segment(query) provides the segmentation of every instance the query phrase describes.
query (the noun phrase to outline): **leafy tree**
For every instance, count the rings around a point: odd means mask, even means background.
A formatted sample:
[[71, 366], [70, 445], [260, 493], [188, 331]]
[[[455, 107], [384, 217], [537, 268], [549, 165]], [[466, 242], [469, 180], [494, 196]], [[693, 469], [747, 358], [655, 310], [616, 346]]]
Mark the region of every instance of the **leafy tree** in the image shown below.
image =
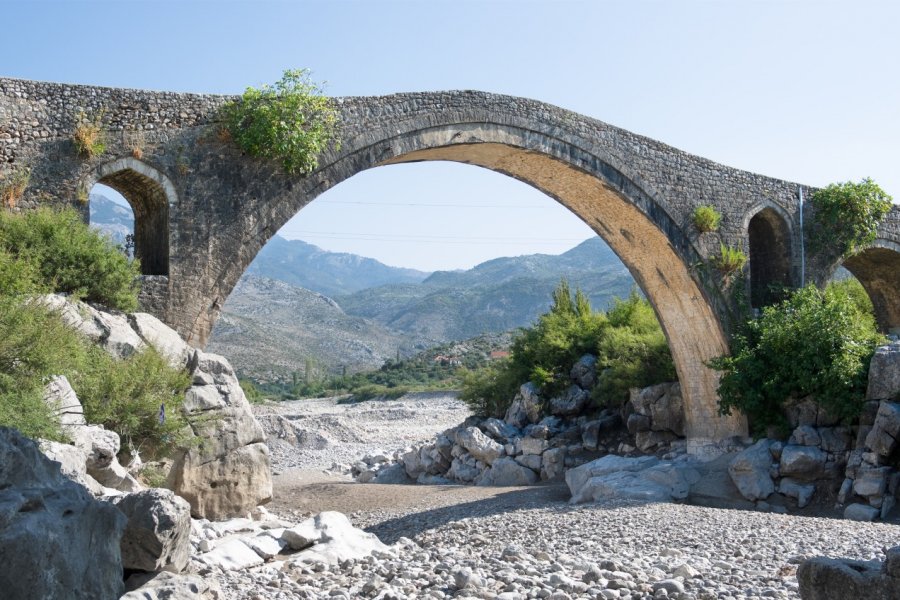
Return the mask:
[[273, 85], [265, 85], [258, 89], [248, 87], [239, 101], [231, 102], [223, 107], [222, 114], [226, 127], [232, 138], [244, 152], [252, 156], [280, 161], [285, 171], [302, 175], [312, 172], [318, 165], [318, 157], [328, 146], [337, 134], [338, 112], [331, 100], [324, 95], [320, 86], [311, 81], [309, 70], [286, 70], [281, 79]]
[[650, 304], [639, 296], [635, 290], [626, 300], [616, 299], [613, 306], [606, 314], [610, 326], [604, 331], [597, 344], [598, 368], [598, 382], [592, 396], [598, 403], [616, 406], [626, 402], [631, 387], [645, 387], [652, 384], [678, 379], [667, 341]]
[[564, 279], [553, 293], [553, 305], [532, 327], [522, 330], [512, 345], [510, 358], [466, 375], [461, 397], [478, 414], [501, 416], [509, 406], [520, 385], [530, 380], [540, 386], [542, 395], [549, 398], [559, 393], [570, 384], [569, 373], [575, 362], [585, 354], [596, 354], [598, 359], [599, 382], [592, 395], [598, 403], [618, 405], [627, 398], [628, 388], [675, 379], [675, 371], [666, 340], [650, 304], [634, 291], [627, 300], [617, 300], [608, 313], [593, 312], [585, 295], [578, 291], [572, 296], [568, 283]]
[[747, 414], [755, 431], [761, 433], [771, 426], [785, 427], [782, 404], [790, 398], [814, 397], [818, 404], [837, 417], [848, 420], [858, 415], [864, 400], [869, 363], [875, 347], [884, 339], [877, 332], [873, 315], [861, 310], [859, 299], [850, 291], [852, 284], [841, 284], [822, 291], [811, 285], [797, 291], [781, 303], [764, 308], [760, 317], [749, 321], [733, 340], [732, 356], [718, 357], [710, 365], [723, 372], [719, 388], [720, 410], [727, 415], [735, 408]]
[[848, 182], [832, 184], [815, 192], [810, 199], [816, 211], [812, 220], [813, 230], [810, 234], [812, 245], [818, 249], [833, 245], [840, 255], [851, 255], [875, 239], [878, 225], [891, 209], [893, 199], [868, 177], [867, 178], [858, 183]]

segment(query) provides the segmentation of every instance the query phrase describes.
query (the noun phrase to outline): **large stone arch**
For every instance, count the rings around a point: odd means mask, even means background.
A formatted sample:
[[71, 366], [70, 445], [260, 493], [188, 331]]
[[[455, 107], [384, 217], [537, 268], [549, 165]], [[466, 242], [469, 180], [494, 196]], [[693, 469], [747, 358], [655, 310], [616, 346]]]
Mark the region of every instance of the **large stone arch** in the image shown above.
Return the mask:
[[746, 421], [742, 415], [723, 417], [718, 414], [717, 373], [706, 366], [707, 360], [728, 352], [727, 337], [715, 307], [720, 300], [701, 279], [699, 271], [688, 267], [702, 261], [693, 241], [679, 227], [663, 199], [638, 185], [627, 173], [628, 167], [593, 147], [517, 124], [486, 118], [482, 121], [372, 130], [344, 142], [341, 151], [325, 158], [322, 168], [308, 177], [303, 186], [267, 199], [263, 210], [252, 215], [257, 235], [245, 237], [242, 251], [218, 278], [220, 304], [265, 242], [300, 209], [327, 189], [363, 170], [385, 165], [432, 160], [454, 161], [479, 166], [516, 178], [539, 189], [566, 206], [602, 237], [625, 263], [655, 309], [671, 347], [685, 399], [687, 432], [692, 451], [698, 454], [728, 436], [746, 434]]
[[118, 191], [131, 205], [134, 215], [134, 228], [135, 256], [141, 260], [142, 275], [169, 275], [170, 247], [170, 207], [176, 204], [177, 198], [175, 187], [165, 175], [143, 162], [132, 157], [125, 157], [102, 164], [92, 171], [82, 185], [83, 190], [88, 190], [99, 182]]
[[900, 333], [900, 272], [900, 243], [884, 239], [876, 239], [873, 243], [863, 250], [843, 260], [843, 266], [852, 273], [865, 289], [873, 304], [875, 315], [879, 328], [886, 333]]

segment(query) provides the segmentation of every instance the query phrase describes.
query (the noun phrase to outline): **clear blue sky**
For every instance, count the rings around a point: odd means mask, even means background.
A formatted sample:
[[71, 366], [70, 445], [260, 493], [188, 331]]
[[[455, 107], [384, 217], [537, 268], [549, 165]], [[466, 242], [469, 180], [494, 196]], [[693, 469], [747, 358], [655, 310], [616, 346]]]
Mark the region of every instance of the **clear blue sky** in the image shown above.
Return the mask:
[[[332, 95], [363, 95], [439, 89], [479, 89], [535, 98], [568, 108], [728, 165], [812, 185], [870, 176], [900, 200], [900, 2], [855, 0], [689, 1], [415, 1], [242, 2], [181, 0], [169, 2], [0, 0], [4, 25], [0, 43], [0, 76], [177, 91], [240, 93], [244, 87], [277, 80], [285, 68], [310, 67]], [[430, 163], [377, 168], [344, 182], [299, 213], [282, 233], [328, 248], [372, 256], [391, 264], [427, 269], [468, 267], [491, 256], [563, 251], [592, 233], [563, 208], [519, 182], [470, 166]]]

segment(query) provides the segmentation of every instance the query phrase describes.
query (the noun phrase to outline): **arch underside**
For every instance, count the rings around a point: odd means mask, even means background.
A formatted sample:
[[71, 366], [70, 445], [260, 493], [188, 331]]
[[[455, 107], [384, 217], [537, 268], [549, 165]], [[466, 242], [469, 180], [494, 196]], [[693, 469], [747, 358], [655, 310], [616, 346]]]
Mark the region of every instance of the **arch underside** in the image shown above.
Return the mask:
[[863, 286], [872, 301], [877, 322], [880, 329], [887, 333], [900, 333], [900, 284], [900, 248], [876, 247], [866, 249], [844, 261], [843, 266], [852, 273]]
[[773, 208], [764, 208], [751, 218], [748, 225], [750, 285], [750, 296], [751, 306], [758, 308], [769, 305], [779, 300], [782, 290], [791, 285], [791, 238], [789, 226]]
[[97, 181], [118, 191], [131, 205], [134, 215], [134, 244], [135, 256], [140, 260], [142, 275], [169, 275], [169, 205], [165, 190], [158, 182], [130, 168], [125, 168], [100, 177]]
[[[531, 185], [552, 197], [572, 211], [604, 239], [628, 268], [654, 307], [669, 341], [686, 402], [687, 437], [698, 453], [726, 437], [746, 434], [746, 420], [742, 415], [722, 416], [718, 413], [718, 374], [705, 365], [711, 359], [729, 352], [725, 334], [717, 316], [687, 267], [664, 232], [628, 198], [600, 177], [547, 154], [505, 144], [480, 141], [476, 143], [457, 143], [408, 151], [395, 152], [393, 157], [380, 163], [385, 165], [430, 160], [445, 160], [475, 165], [508, 175]], [[430, 145], [420, 134], [418, 144]]]

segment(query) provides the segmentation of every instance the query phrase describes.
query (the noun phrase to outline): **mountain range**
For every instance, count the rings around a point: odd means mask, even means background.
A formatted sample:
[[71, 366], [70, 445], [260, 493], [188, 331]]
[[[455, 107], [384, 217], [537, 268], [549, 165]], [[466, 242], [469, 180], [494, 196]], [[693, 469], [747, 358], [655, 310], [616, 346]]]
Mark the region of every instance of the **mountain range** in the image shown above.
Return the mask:
[[[318, 368], [333, 372], [346, 369], [350, 372], [377, 367], [387, 358], [410, 355], [440, 343], [467, 339], [483, 333], [505, 332], [531, 323], [550, 306], [552, 291], [563, 277], [586, 293], [595, 308], [606, 308], [614, 296], [625, 297], [635, 284], [627, 269], [600, 238], [591, 238], [561, 255], [536, 254], [492, 259], [467, 270], [428, 272], [390, 266], [355, 254], [330, 252], [307, 243], [275, 236], [259, 253], [229, 297], [209, 342], [209, 350], [227, 355], [240, 373], [264, 380], [281, 379], [314, 363]], [[118, 241], [132, 228], [130, 211], [102, 196], [91, 194], [91, 223]]]

